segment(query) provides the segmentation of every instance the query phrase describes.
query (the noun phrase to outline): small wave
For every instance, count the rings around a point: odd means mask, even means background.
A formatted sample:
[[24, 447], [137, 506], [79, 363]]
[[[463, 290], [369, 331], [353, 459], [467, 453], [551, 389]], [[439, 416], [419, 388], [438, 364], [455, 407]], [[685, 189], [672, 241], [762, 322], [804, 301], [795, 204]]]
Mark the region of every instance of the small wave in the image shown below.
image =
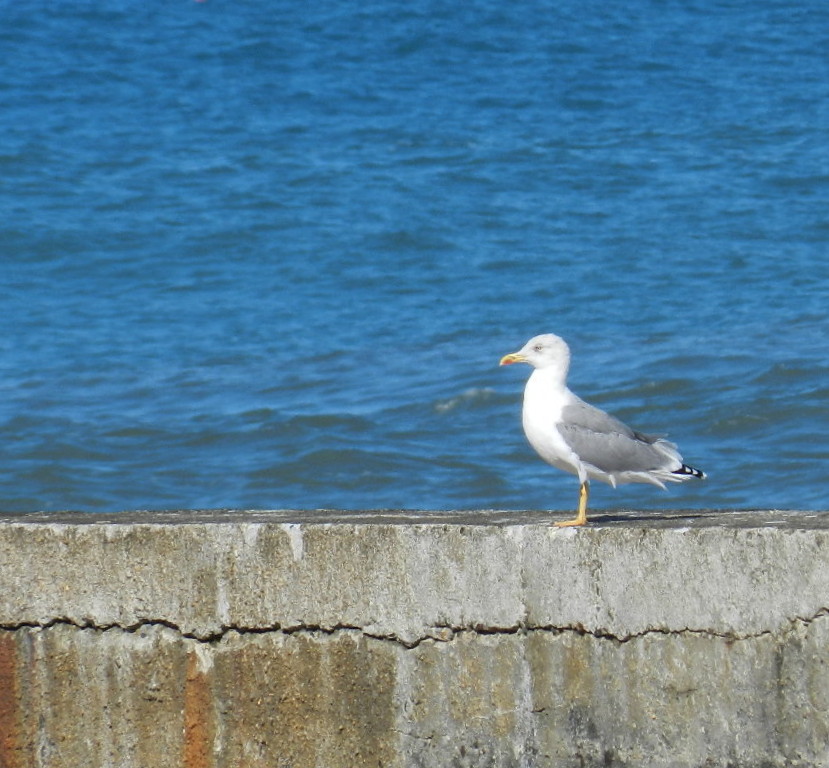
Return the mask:
[[454, 397], [440, 400], [435, 403], [434, 408], [439, 413], [443, 413], [451, 411], [462, 406], [474, 406], [488, 401], [495, 393], [494, 389], [486, 387], [476, 387], [467, 389], [460, 394]]

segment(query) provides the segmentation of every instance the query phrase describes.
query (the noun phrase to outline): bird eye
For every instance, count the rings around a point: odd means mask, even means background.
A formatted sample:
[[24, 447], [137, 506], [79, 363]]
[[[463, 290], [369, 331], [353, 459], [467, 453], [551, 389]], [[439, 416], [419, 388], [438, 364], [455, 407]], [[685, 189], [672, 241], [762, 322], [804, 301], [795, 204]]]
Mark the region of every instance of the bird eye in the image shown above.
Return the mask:
[[543, 349], [543, 345], [539, 343], [534, 346], [534, 351], [539, 352], [541, 352]]

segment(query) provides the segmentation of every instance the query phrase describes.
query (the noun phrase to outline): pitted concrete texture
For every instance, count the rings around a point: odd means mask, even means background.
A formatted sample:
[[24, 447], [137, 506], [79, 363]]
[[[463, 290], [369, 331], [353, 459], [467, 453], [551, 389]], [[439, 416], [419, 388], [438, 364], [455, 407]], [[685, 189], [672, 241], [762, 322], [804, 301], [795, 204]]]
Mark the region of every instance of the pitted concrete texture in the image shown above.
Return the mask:
[[287, 768], [356, 766], [538, 768], [545, 766], [829, 766], [829, 513], [788, 512], [599, 513], [585, 530], [550, 528], [554, 513], [272, 512], [217, 511], [92, 515], [68, 513], [0, 516], [0, 767], [29, 766], [271, 766]]

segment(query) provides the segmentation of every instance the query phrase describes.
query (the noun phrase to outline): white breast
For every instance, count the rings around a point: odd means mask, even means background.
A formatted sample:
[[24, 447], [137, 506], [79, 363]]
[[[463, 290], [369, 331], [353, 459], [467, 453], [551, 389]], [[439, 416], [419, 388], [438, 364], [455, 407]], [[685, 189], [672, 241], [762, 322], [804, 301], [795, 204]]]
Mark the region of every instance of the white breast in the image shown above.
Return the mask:
[[522, 418], [524, 431], [531, 445], [545, 461], [560, 469], [579, 475], [582, 480], [587, 478], [582, 476], [584, 470], [578, 458], [568, 447], [556, 426], [560, 422], [563, 408], [574, 397], [565, 386], [558, 385], [542, 370], [536, 369], [531, 375], [525, 387]]

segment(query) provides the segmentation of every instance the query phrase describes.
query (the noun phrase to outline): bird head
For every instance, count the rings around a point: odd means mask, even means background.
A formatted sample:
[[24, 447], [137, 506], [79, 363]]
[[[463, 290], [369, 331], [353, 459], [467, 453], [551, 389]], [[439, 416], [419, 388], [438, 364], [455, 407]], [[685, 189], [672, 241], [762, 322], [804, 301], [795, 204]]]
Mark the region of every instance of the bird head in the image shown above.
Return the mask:
[[564, 340], [553, 334], [543, 334], [532, 338], [517, 352], [505, 355], [500, 361], [500, 365], [505, 365], [522, 362], [528, 364], [537, 369], [556, 367], [562, 370], [565, 374], [569, 367], [570, 355], [569, 347]]

